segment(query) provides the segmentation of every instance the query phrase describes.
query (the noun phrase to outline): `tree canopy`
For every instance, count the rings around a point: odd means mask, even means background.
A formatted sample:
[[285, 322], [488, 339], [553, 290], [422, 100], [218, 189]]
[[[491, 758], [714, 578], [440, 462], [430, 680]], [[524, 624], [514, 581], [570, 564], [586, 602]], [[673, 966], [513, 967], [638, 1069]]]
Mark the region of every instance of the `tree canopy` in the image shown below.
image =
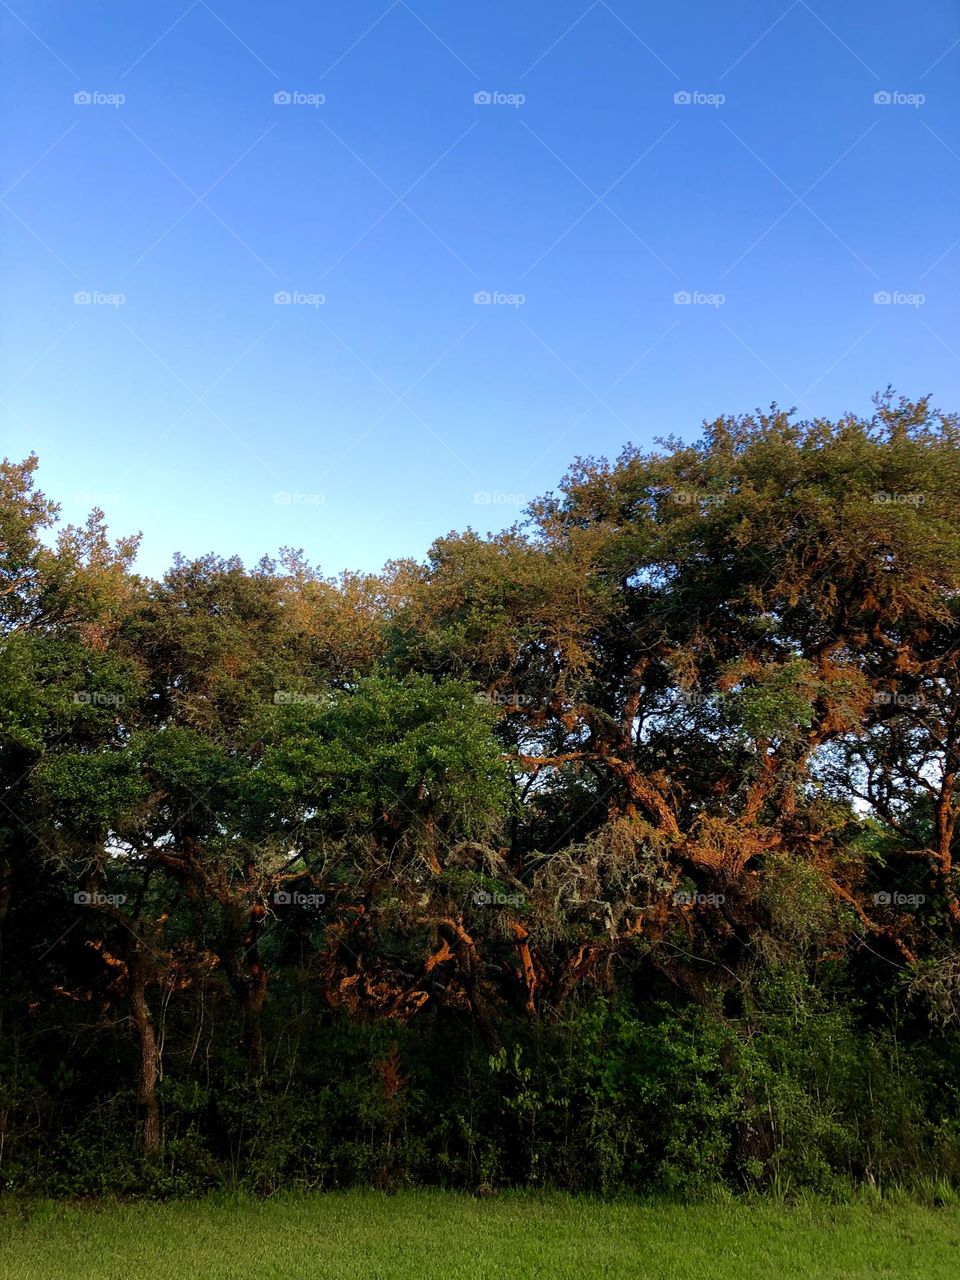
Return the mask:
[[[247, 569], [235, 558], [178, 559], [160, 582], [135, 574], [136, 537], [111, 542], [102, 511], [56, 533], [58, 507], [36, 488], [36, 457], [0, 466], [0, 914], [8, 1053], [3, 1068], [13, 1150], [30, 1151], [59, 1115], [74, 1125], [103, 1099], [96, 1074], [71, 1065], [73, 1084], [58, 1083], [68, 1043], [127, 1044], [133, 1145], [152, 1160], [189, 1132], [220, 1133], [229, 1124], [192, 1114], [184, 1091], [200, 1087], [200, 1044], [223, 1082], [241, 1082], [259, 1097], [285, 1080], [310, 1091], [316, 1053], [301, 1013], [368, 1035], [420, 1035], [440, 1052], [461, 1034], [482, 1044], [522, 1133], [534, 1084], [517, 1048], [605, 1008], [631, 1011], [603, 1034], [654, 1058], [645, 1089], [666, 1067], [643, 1037], [656, 1010], [672, 1009], [674, 1046], [684, 1043], [683, 1018], [702, 1017], [730, 1041], [717, 1058], [719, 1075], [740, 1082], [728, 1121], [740, 1168], [770, 1174], [786, 1131], [758, 1117], [747, 1063], [789, 1000], [825, 1019], [841, 1009], [879, 1037], [896, 1007], [899, 1033], [928, 1048], [960, 1018], [960, 836], [960, 425], [956, 417], [887, 394], [869, 416], [803, 422], [779, 409], [709, 423], [698, 441], [581, 460], [507, 532], [450, 534], [435, 541], [424, 562], [396, 561], [379, 574], [326, 577], [295, 549]], [[393, 1100], [409, 1091], [394, 1041], [377, 1061], [378, 1121], [394, 1138]], [[436, 1153], [474, 1142], [465, 1127], [438, 1140]]]

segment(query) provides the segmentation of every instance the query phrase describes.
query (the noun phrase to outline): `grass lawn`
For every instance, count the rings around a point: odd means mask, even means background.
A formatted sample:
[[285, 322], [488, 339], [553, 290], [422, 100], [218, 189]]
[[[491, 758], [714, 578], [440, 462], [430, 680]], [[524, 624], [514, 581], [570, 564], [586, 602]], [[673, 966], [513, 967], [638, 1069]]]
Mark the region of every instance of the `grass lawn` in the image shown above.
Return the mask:
[[960, 1275], [960, 1210], [903, 1204], [838, 1206], [815, 1202], [792, 1208], [763, 1203], [690, 1206], [613, 1204], [560, 1196], [504, 1195], [487, 1200], [440, 1192], [407, 1192], [392, 1196], [367, 1191], [281, 1197], [270, 1201], [211, 1201], [90, 1206], [5, 1206], [0, 1217], [0, 1275], [5, 1280], [358, 1280], [383, 1277], [423, 1280], [523, 1280], [527, 1277], [567, 1280], [620, 1277], [648, 1280], [861, 1280], [892, 1276], [900, 1280], [956, 1280]]

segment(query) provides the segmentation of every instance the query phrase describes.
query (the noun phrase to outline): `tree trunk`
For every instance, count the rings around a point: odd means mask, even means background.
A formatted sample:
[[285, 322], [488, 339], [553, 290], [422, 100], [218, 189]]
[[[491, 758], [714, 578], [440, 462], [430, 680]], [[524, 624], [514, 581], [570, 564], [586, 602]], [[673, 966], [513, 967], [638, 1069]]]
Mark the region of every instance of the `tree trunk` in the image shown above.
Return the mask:
[[146, 980], [137, 942], [130, 937], [127, 948], [128, 996], [131, 1014], [138, 1038], [140, 1054], [140, 1068], [138, 1094], [138, 1103], [141, 1110], [141, 1146], [147, 1155], [155, 1154], [160, 1148], [160, 1110], [157, 1089], [160, 1067], [160, 1058], [152, 1019], [146, 996]]
[[264, 1074], [265, 1063], [261, 1017], [267, 989], [267, 971], [256, 963], [244, 986], [243, 997], [244, 1027], [244, 1043], [252, 1073], [258, 1079]]
[[[244, 924], [236, 920], [228, 952], [223, 956], [222, 964], [235, 995], [241, 1007], [243, 1018], [243, 1044], [252, 1075], [258, 1080], [263, 1076], [265, 1065], [261, 1018], [268, 986], [269, 972], [260, 961], [257, 943], [265, 912], [263, 904], [255, 904]], [[244, 932], [237, 937], [240, 928]]]

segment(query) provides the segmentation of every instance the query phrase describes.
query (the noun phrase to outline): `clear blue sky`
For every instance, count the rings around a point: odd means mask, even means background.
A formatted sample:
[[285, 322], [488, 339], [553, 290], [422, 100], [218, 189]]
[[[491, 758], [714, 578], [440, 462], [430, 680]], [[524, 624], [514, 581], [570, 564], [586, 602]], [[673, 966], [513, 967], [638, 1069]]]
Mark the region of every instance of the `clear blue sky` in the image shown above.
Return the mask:
[[[482, 531], [512, 523], [519, 502], [553, 487], [575, 454], [606, 454], [671, 433], [694, 438], [703, 419], [777, 401], [816, 415], [868, 409], [872, 392], [888, 384], [960, 409], [960, 115], [960, 6], [947, 0], [909, 6], [887, 0], [660, 5], [582, 0], [309, 3], [166, 0], [145, 4], [13, 0], [0, 8], [4, 47], [2, 171], [3, 334], [0, 454], [40, 453], [42, 485], [75, 521], [96, 501], [119, 533], [143, 529], [142, 571], [159, 574], [176, 551], [238, 553], [250, 562], [284, 544], [301, 546], [327, 571], [378, 567], [390, 556], [422, 555], [435, 535], [470, 524]], [[523, 305], [474, 303], [477, 291], [526, 296]], [[282, 292], [326, 296], [322, 305], [273, 302]], [[274, 94], [325, 95], [324, 104], [275, 103]], [[73, 302], [80, 293], [125, 296], [123, 304]], [[877, 291], [926, 298], [875, 305]], [[678, 291], [726, 300], [674, 303]], [[511, 100], [475, 103], [477, 92]]]

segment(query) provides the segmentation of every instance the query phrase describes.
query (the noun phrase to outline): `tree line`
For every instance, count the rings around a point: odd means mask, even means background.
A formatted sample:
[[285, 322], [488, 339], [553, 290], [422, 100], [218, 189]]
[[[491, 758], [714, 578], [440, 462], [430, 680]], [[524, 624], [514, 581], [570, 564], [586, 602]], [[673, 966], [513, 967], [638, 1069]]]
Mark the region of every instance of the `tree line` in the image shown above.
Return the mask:
[[178, 558], [159, 581], [135, 572], [137, 538], [112, 539], [99, 509], [80, 527], [59, 527], [57, 506], [36, 487], [36, 457], [0, 466], [0, 1173], [6, 1186], [71, 1194], [112, 1189], [162, 1194], [238, 1182], [258, 1187], [435, 1181], [468, 1186], [548, 1182], [575, 1188], [744, 1186], [960, 1176], [960, 877], [955, 866], [960, 812], [960, 424], [955, 416], [886, 394], [868, 417], [805, 421], [778, 409], [706, 424], [701, 439], [578, 462], [506, 532], [439, 537], [426, 557], [330, 579], [294, 548], [249, 570], [235, 557]]

